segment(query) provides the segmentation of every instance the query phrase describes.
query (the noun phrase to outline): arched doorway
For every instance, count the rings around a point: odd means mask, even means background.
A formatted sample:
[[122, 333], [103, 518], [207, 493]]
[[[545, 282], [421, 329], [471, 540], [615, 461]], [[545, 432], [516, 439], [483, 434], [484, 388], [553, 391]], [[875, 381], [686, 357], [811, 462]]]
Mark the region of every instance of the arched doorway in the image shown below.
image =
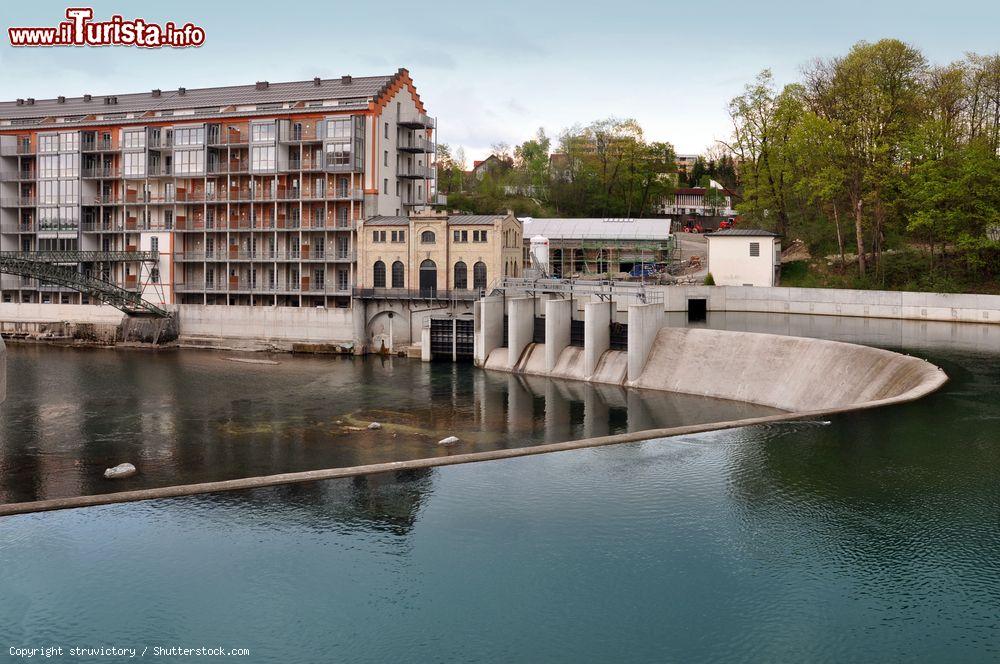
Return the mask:
[[419, 281], [420, 297], [427, 298], [436, 297], [437, 285], [437, 278], [436, 265], [433, 260], [427, 259], [421, 263]]

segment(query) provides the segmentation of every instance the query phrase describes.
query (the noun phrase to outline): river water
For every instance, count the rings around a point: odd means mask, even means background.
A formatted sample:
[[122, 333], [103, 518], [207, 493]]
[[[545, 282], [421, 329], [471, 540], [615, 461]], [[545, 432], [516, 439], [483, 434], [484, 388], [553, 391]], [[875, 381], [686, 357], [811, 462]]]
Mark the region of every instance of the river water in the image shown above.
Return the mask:
[[[759, 315], [711, 317], [709, 325], [847, 339], [913, 352], [944, 367], [952, 380], [939, 392], [915, 403], [833, 417], [828, 422], [789, 423], [391, 475], [11, 517], [0, 520], [0, 646], [221, 646], [251, 650], [250, 662], [508, 661], [996, 661], [1000, 658], [1000, 329], [978, 326]], [[18, 389], [2, 408], [4, 448], [10, 435], [35, 427], [35, 438], [22, 434], [22, 447], [38, 446], [62, 429], [97, 448], [141, 422], [143, 431], [203, 434], [222, 449], [214, 459], [240, 458], [240, 435], [267, 443], [277, 457], [297, 449], [302, 457], [319, 445], [309, 441], [310, 423], [354, 413], [367, 418], [362, 404], [332, 408], [319, 387], [337, 380], [310, 361], [279, 357], [280, 365], [239, 366], [214, 354], [142, 355], [12, 348], [12, 365], [37, 354], [65, 353], [62, 364], [76, 370], [40, 374], [32, 385], [38, 398], [55, 404], [67, 386], [107, 383], [123, 395], [91, 398], [76, 414], [50, 406], [25, 419], [10, 420]], [[585, 427], [627, 430], [632, 404], [623, 413], [583, 421], [587, 407], [547, 400], [554, 387], [525, 388], [532, 398], [519, 401], [500, 380], [507, 404], [532, 404], [532, 427], [481, 407], [448, 416], [448, 399], [459, 405], [492, 393], [478, 386], [480, 372], [446, 366], [367, 362], [348, 370], [357, 392], [376, 389], [360, 380], [386, 375], [393, 412], [424, 411], [412, 426], [438, 432], [461, 425], [468, 435], [475, 431], [504, 435], [481, 444], [510, 444], [516, 429], [525, 440], [541, 440], [559, 430], [577, 436]], [[97, 369], [108, 363], [136, 362], [142, 378], [133, 376], [127, 387], [165, 405], [156, 417], [122, 413], [101, 429], [81, 414], [137, 402], [140, 399]], [[229, 423], [263, 422], [239, 399], [258, 404], [264, 398], [219, 396], [274, 385], [274, 419], [293, 432], [288, 443], [274, 432], [244, 431], [230, 441]], [[37, 462], [34, 493], [5, 479], [7, 499], [51, 495], [92, 486], [78, 474], [65, 486]], [[199, 390], [165, 390], [163, 384], [199, 385]], [[178, 382], [177, 374], [203, 376], [199, 383]], [[230, 408], [201, 423], [221, 402]], [[171, 450], [196, 457], [196, 445]], [[298, 403], [290, 419], [279, 404]]]

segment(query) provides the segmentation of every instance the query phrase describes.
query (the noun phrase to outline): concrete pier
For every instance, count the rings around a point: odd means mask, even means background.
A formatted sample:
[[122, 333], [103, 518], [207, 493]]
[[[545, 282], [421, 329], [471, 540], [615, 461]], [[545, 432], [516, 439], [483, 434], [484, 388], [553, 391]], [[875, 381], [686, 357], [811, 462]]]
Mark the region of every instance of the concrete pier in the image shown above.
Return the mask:
[[550, 372], [554, 370], [558, 362], [559, 357], [563, 350], [570, 345], [572, 310], [572, 301], [567, 299], [550, 299], [545, 302], [545, 369]]
[[637, 380], [643, 371], [658, 330], [663, 325], [664, 311], [661, 303], [640, 305], [630, 305], [628, 309], [628, 362], [627, 379], [630, 384]]
[[7, 353], [4, 341], [0, 336], [0, 403], [4, 402], [6, 394], [6, 367]]
[[508, 298], [508, 366], [512, 367], [516, 366], [524, 351], [531, 342], [532, 344], [534, 325], [534, 317], [536, 302], [535, 297]]
[[610, 327], [612, 312], [611, 305], [606, 302], [589, 302], [584, 305], [584, 353], [583, 376], [587, 380], [596, 373], [602, 356], [610, 347]]
[[478, 366], [484, 366], [491, 352], [502, 346], [503, 338], [504, 298], [500, 296], [490, 296], [482, 298], [476, 302], [474, 313], [475, 320], [474, 327], [474, 363]]

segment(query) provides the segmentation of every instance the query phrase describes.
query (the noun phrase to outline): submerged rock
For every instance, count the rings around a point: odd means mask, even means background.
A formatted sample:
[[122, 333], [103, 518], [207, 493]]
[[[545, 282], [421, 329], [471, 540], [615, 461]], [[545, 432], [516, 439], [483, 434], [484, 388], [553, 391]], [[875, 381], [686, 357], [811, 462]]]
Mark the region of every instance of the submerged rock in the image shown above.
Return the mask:
[[132, 463], [123, 463], [114, 467], [106, 469], [104, 473], [104, 478], [109, 479], [121, 479], [130, 477], [137, 474], [137, 469]]
[[372, 422], [366, 427], [370, 430], [377, 430], [382, 428], [381, 424], [377, 422]]
[[445, 438], [438, 441], [438, 445], [447, 446], [455, 445], [460, 442], [459, 438], [455, 436], [450, 436]]

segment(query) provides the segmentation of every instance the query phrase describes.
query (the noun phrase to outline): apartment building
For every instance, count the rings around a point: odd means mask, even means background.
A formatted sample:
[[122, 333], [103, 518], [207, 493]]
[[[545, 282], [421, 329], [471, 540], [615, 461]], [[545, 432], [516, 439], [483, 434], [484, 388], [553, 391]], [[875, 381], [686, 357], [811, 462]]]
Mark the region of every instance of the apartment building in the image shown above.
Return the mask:
[[[435, 127], [406, 69], [390, 75], [328, 79], [198, 89], [152, 90], [146, 93], [0, 102], [0, 251], [28, 252], [57, 251], [79, 271], [141, 294], [156, 305], [201, 304], [280, 306], [348, 306], [357, 278], [356, 255], [358, 225], [366, 218], [382, 215], [404, 216], [435, 203]], [[88, 303], [86, 294], [5, 273], [0, 276], [0, 298], [3, 302]], [[155, 252], [159, 260], [132, 260], [138, 252]]]

